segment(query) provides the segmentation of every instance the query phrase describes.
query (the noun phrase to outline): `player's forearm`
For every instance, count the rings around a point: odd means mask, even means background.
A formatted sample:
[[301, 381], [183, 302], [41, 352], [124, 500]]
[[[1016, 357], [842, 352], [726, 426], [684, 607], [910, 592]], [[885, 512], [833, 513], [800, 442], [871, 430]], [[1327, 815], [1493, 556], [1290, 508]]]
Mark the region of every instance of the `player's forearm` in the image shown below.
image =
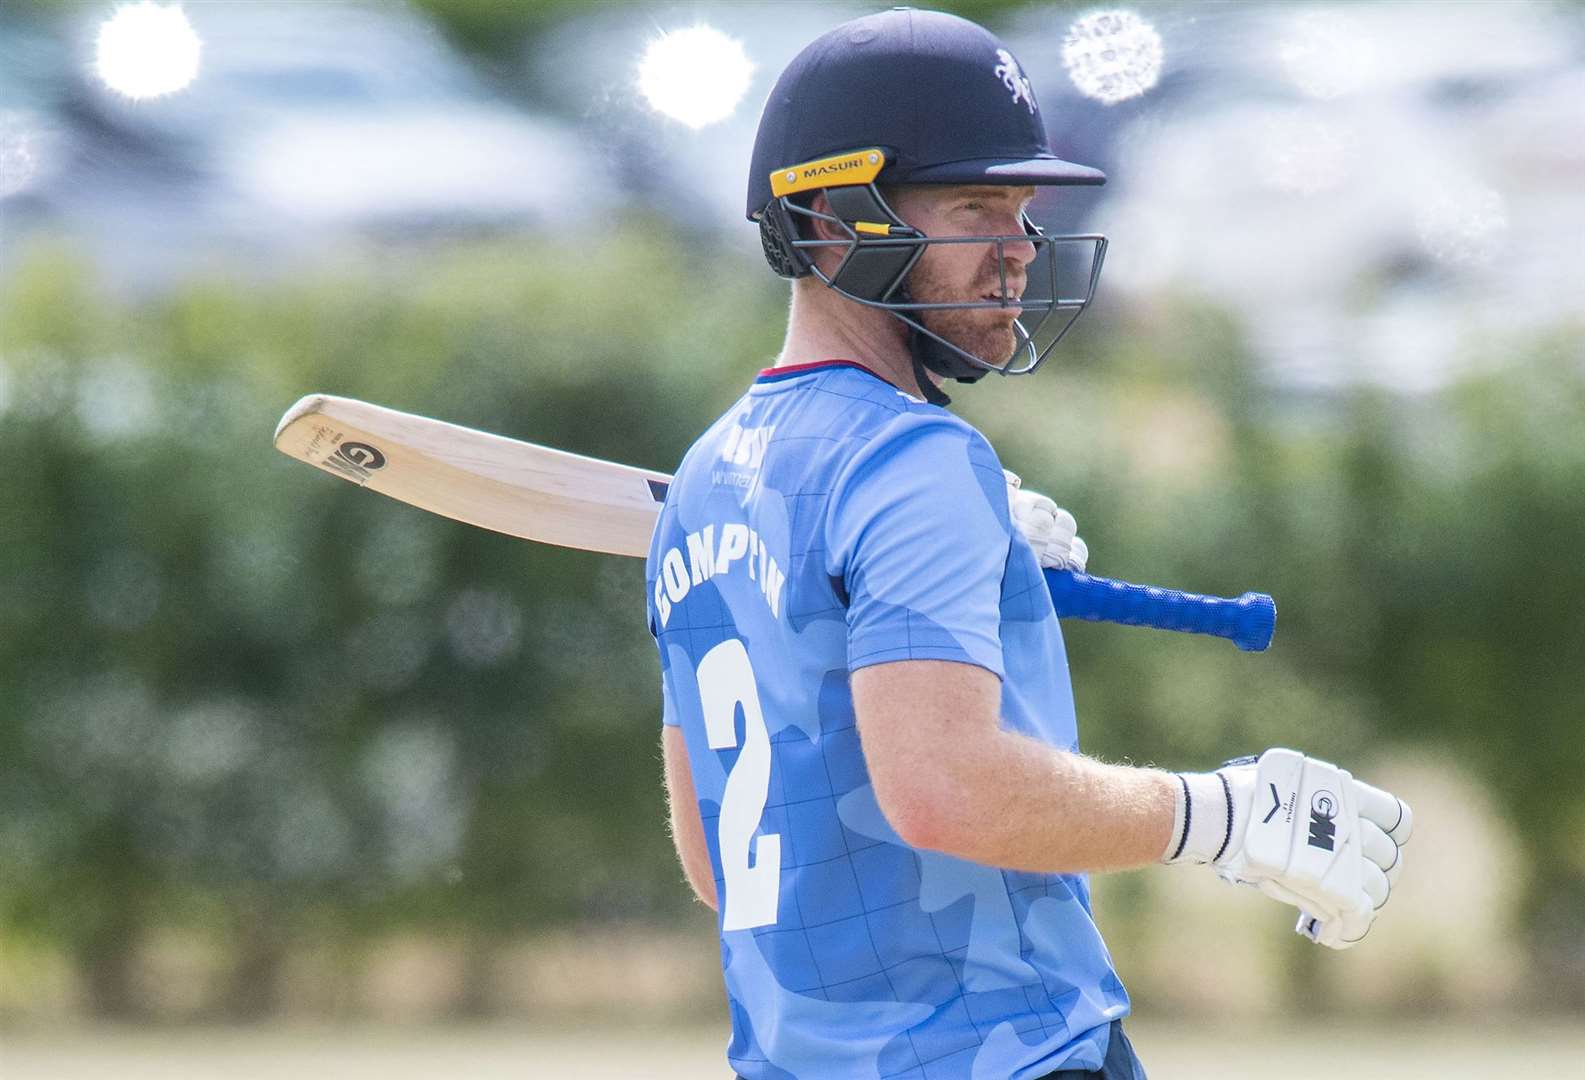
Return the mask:
[[[696, 832], [687, 820], [680, 820], [679, 808], [674, 805], [670, 830], [678, 859], [688, 883], [700, 902], [713, 910], [717, 910], [718, 902], [710, 858], [706, 849], [702, 832]], [[697, 808], [689, 804], [682, 812], [697, 812]]]
[[718, 904], [715, 883], [707, 867], [702, 870], [693, 862], [683, 859], [683, 867], [686, 878], [699, 901], [713, 911], [718, 910]]
[[1175, 797], [1171, 773], [1112, 765], [1062, 751], [1013, 733], [1002, 731], [961, 754], [937, 776], [928, 815], [923, 815], [916, 844], [991, 866], [1043, 873], [1118, 870], [1151, 864], [1161, 857], [1173, 826]]
[[717, 910], [718, 902], [712, 864], [687, 757], [686, 744], [680, 728], [667, 725], [663, 729], [661, 746], [668, 800], [670, 833], [686, 879], [700, 901], [713, 910]]

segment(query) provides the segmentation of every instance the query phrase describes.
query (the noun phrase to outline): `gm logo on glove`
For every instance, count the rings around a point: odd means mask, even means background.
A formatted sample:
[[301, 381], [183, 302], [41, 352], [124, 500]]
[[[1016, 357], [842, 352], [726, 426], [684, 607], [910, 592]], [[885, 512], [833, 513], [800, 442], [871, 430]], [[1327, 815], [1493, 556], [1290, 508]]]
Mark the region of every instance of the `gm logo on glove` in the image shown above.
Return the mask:
[[1309, 845], [1329, 852], [1335, 849], [1337, 802], [1336, 797], [1329, 791], [1323, 789], [1315, 792], [1312, 801], [1308, 841]]

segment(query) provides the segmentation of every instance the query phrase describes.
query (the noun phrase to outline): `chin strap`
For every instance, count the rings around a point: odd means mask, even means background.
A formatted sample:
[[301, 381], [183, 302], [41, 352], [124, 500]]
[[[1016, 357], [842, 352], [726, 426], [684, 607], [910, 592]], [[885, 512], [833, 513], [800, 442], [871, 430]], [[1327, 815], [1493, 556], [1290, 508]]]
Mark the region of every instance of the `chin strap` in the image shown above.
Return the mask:
[[921, 392], [927, 402], [944, 408], [951, 403], [950, 397], [940, 390], [928, 375], [925, 356], [930, 346], [935, 344], [933, 340], [916, 329], [910, 328], [909, 335], [909, 349], [912, 359], [914, 377]]
[[[950, 348], [924, 331], [910, 318], [894, 313], [908, 328], [908, 346], [913, 365], [913, 374], [926, 402], [943, 407], [950, 405], [951, 399], [927, 376], [926, 371], [967, 384], [977, 381], [986, 374], [986, 370], [967, 363]], [[912, 303], [912, 297], [908, 287], [905, 283], [897, 292], [899, 300]]]

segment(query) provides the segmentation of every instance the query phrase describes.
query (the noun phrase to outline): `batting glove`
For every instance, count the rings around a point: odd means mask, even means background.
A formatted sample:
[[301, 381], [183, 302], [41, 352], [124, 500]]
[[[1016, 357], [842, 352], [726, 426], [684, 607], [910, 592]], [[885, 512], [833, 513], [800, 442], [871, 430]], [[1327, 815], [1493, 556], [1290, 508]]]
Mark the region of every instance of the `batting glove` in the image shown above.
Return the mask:
[[1016, 474], [1004, 469], [1009, 491], [1009, 511], [1014, 524], [1026, 538], [1035, 552], [1040, 566], [1082, 572], [1087, 565], [1088, 549], [1084, 541], [1076, 535], [1076, 523], [1072, 514], [1058, 506], [1048, 496], [1021, 489], [1021, 480]]
[[1301, 909], [1297, 931], [1319, 944], [1338, 949], [1349, 948], [1365, 937], [1403, 868], [1402, 848], [1412, 833], [1412, 812], [1401, 799], [1353, 778], [1348, 771], [1291, 750], [1277, 748], [1254, 758], [1239, 759], [1210, 774], [1180, 774], [1174, 832], [1162, 862], [1210, 863], [1225, 881], [1254, 885], [1268, 896]]

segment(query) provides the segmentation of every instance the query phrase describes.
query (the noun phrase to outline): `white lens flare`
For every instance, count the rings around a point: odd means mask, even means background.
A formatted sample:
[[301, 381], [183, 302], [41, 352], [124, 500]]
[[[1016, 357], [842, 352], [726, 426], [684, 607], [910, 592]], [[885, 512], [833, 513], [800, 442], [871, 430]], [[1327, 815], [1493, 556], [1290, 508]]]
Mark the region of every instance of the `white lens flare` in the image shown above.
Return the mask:
[[1468, 185], [1434, 192], [1420, 204], [1415, 221], [1421, 242], [1429, 255], [1443, 264], [1460, 267], [1485, 265], [1491, 262], [1504, 246], [1509, 223], [1505, 201], [1498, 192], [1480, 185]]
[[158, 4], [148, 0], [120, 7], [101, 25], [97, 40], [96, 70], [99, 77], [109, 88], [134, 100], [153, 98], [183, 90], [197, 76], [201, 41], [180, 6]]
[[747, 92], [754, 68], [741, 43], [713, 27], [702, 24], [663, 34], [649, 44], [637, 68], [639, 90], [653, 110], [696, 130], [729, 118]]
[[1140, 96], [1157, 84], [1164, 56], [1162, 40], [1155, 28], [1133, 13], [1123, 9], [1086, 14], [1071, 25], [1063, 44], [1063, 62], [1075, 86], [1086, 96], [1109, 105]]

